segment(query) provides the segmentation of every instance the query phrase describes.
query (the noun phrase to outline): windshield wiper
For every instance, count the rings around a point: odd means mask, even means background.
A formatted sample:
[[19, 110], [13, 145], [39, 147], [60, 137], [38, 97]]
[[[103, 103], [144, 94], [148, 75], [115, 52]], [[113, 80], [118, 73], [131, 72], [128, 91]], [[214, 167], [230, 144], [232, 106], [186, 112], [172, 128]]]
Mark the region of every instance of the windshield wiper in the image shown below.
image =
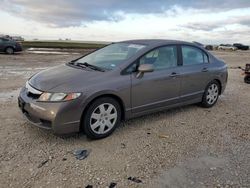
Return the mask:
[[74, 62], [74, 60], [71, 61], [67, 63], [73, 65], [74, 65], [75, 60]]
[[80, 66], [84, 66], [92, 69], [98, 71], [105, 72], [105, 70], [103, 68], [90, 64], [86, 62], [82, 63], [81, 62], [77, 62], [73, 65]]

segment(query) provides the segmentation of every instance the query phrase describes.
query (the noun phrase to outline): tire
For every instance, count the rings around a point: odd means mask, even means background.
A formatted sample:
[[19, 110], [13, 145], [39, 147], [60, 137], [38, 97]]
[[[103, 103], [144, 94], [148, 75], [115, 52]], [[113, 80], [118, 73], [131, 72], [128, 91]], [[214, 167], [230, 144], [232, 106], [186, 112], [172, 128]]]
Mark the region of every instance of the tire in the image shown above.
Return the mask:
[[250, 84], [250, 76], [248, 75], [244, 77], [244, 82], [248, 84]]
[[115, 99], [108, 97], [102, 97], [104, 98], [99, 98], [94, 101], [88, 108], [85, 113], [82, 126], [85, 133], [88, 138], [93, 139], [99, 139], [104, 138], [112, 134], [121, 121], [121, 109], [120, 105]]
[[11, 47], [7, 47], [5, 50], [6, 54], [10, 54], [8, 55], [14, 54], [14, 49]]
[[213, 81], [211, 81], [207, 86], [203, 95], [201, 105], [202, 107], [209, 108], [215, 105], [216, 104], [219, 97], [220, 90], [221, 88], [220, 89], [220, 84], [215, 80]]

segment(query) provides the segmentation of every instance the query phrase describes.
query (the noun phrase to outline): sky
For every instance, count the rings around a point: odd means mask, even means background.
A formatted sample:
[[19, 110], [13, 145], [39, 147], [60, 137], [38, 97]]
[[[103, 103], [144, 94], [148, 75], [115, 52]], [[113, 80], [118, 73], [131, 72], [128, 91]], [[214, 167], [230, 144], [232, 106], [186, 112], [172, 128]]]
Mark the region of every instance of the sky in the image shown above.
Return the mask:
[[131, 39], [170, 39], [190, 41], [198, 41], [207, 44], [232, 43], [237, 42], [250, 44], [250, 0], [208, 0], [204, 1], [200, 0], [52, 0], [0, 0], [0, 18], [1, 22], [0, 29], [0, 34], [18, 35], [22, 36], [26, 39], [44, 39], [53, 40], [69, 38], [72, 40], [97, 41], [119, 41]]

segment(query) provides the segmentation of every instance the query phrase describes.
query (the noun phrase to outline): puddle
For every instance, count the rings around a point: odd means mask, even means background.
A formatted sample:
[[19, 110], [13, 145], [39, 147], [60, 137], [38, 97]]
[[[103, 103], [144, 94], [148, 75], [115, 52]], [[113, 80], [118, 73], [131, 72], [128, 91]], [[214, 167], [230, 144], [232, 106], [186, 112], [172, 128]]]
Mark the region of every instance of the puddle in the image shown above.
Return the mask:
[[27, 51], [59, 51], [62, 49], [58, 48], [28, 48]]
[[36, 67], [38, 68], [34, 68], [34, 70], [42, 70], [47, 69], [52, 67]]
[[80, 53], [73, 52], [75, 53], [71, 52], [66, 52], [52, 51], [39, 51], [35, 50], [37, 51], [27, 51], [28, 53], [37, 54], [47, 54], [62, 55], [73, 55], [71, 54], [75, 55], [79, 55]]
[[38, 54], [47, 54], [62, 55], [78, 55], [81, 53], [66, 51], [59, 48], [30, 48], [26, 50], [27, 53]]
[[16, 100], [19, 94], [20, 90], [21, 89], [15, 89], [17, 90], [13, 90], [8, 92], [0, 92], [0, 102], [3, 102], [12, 101]]

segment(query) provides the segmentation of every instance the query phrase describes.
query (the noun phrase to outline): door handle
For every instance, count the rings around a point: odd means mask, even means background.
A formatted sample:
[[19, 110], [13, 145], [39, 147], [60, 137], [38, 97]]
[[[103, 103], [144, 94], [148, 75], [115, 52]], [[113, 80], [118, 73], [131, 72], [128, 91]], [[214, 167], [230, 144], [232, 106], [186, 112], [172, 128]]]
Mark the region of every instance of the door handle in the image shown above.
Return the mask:
[[175, 77], [179, 75], [180, 74], [175, 73], [177, 72], [172, 72], [170, 76], [171, 77]]
[[208, 72], [208, 67], [207, 69], [206, 67], [202, 69], [202, 72]]

